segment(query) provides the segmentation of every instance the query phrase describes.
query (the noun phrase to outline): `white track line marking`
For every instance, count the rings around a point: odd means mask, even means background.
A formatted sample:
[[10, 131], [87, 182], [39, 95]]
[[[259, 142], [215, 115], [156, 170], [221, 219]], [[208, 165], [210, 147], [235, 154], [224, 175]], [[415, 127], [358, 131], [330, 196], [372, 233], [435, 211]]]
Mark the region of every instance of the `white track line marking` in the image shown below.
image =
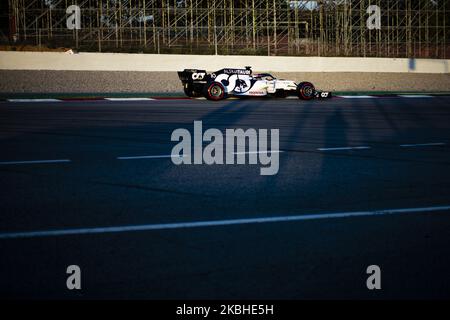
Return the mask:
[[326, 148], [319, 148], [316, 150], [323, 151], [335, 151], [352, 150], [364, 150], [371, 149], [371, 147], [367, 146], [359, 146], [355, 147], [344, 147]]
[[[207, 100], [207, 98], [203, 97], [195, 97], [197, 98], [193, 98], [191, 99], [198, 100]], [[237, 100], [240, 98], [238, 97], [230, 97], [225, 100]]]
[[147, 155], [145, 156], [127, 156], [117, 157], [118, 160], [127, 160], [146, 159], [156, 159], [169, 158], [173, 158], [184, 157], [180, 155], [175, 156], [171, 155]]
[[266, 154], [277, 153], [281, 153], [285, 151], [248, 151], [246, 152], [234, 152], [232, 153], [236, 155], [247, 154]]
[[100, 227], [38, 231], [14, 232], [8, 232], [0, 233], [0, 239], [32, 238], [39, 237], [78, 235], [93, 234], [116, 233], [129, 232], [162, 230], [185, 229], [207, 227], [212, 227], [236, 225], [255, 224], [316, 220], [374, 216], [414, 213], [433, 212], [450, 211], [450, 205], [443, 206], [396, 209], [390, 209], [367, 211], [317, 214], [310, 214], [287, 216], [281, 216], [254, 218], [239, 219], [186, 222], [157, 224], [135, 225], [111, 227]]
[[360, 99], [373, 98], [377, 98], [373, 96], [362, 95], [358, 95], [360, 96], [337, 96], [339, 97], [349, 99]]
[[61, 100], [57, 99], [7, 99], [8, 102], [61, 102]]
[[399, 95], [399, 97], [408, 98], [431, 98], [434, 96], [426, 95]]
[[442, 146], [447, 144], [445, 143], [439, 142], [437, 143], [429, 143], [413, 144], [403, 144], [399, 146], [401, 147], [414, 147], [431, 146]]
[[[145, 155], [143, 156], [125, 156], [117, 157], [118, 160], [128, 160], [149, 159], [153, 159], [172, 158], [178, 158], [178, 157], [182, 158], [184, 156], [180, 155]], [[285, 151], [248, 151], [246, 152], [234, 152], [233, 154], [237, 155], [242, 154], [256, 154], [269, 153], [267, 154], [274, 153], [281, 153]]]
[[148, 98], [105, 98], [105, 100], [114, 101], [151, 101], [156, 99]]
[[30, 164], [43, 164], [62, 163], [67, 163], [72, 161], [68, 159], [59, 159], [57, 160], [40, 160], [22, 161], [12, 161], [0, 162], [0, 165], [11, 165]]

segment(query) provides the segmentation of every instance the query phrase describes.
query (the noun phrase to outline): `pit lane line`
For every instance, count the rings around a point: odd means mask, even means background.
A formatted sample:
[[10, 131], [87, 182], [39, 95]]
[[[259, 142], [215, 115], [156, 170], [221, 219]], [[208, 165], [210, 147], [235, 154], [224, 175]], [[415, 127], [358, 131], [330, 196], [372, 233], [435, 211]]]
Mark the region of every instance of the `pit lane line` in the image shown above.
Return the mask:
[[414, 147], [419, 147], [436, 146], [442, 146], [447, 144], [442, 142], [438, 142], [436, 143], [428, 143], [410, 144], [403, 144], [399, 146], [403, 148]]
[[[69, 163], [73, 161], [69, 159], [57, 159], [55, 160], [29, 160], [7, 161], [0, 161], [0, 165], [11, 165], [44, 164], [48, 164]], [[178, 155], [164, 154], [166, 155], [151, 155], [129, 156], [122, 156], [116, 157], [116, 160], [128, 160], [151, 159], [180, 158], [184, 156]], [[363, 150], [368, 150], [373, 148], [369, 146], [347, 146], [345, 147], [337, 147], [317, 148], [318, 151], [325, 152], [340, 151]], [[405, 148], [430, 147], [435, 146], [444, 146], [448, 143], [440, 142], [436, 142], [434, 143], [405, 144], [398, 145], [400, 146], [398, 147]], [[279, 150], [277, 151], [253, 151], [237, 152], [233, 152], [234, 155], [249, 154], [258, 154], [269, 153], [267, 154], [288, 152], [290, 151]]]
[[0, 240], [11, 239], [64, 236], [96, 234], [117, 233], [147, 231], [155, 231], [185, 229], [213, 227], [220, 227], [236, 225], [244, 225], [274, 223], [318, 220], [331, 219], [336, 219], [357, 217], [380, 216], [396, 215], [400, 214], [431, 213], [436, 213], [450, 211], [450, 205], [444, 206], [420, 207], [412, 208], [388, 209], [365, 211], [310, 214], [279, 216], [221, 220], [212, 220], [188, 222], [164, 223], [156, 224], [130, 225], [110, 227], [98, 227], [84, 228], [62, 229], [33, 231], [15, 232], [6, 232], [0, 233]]
[[[337, 147], [321, 148], [317, 148], [318, 151], [337, 151], [356, 150], [365, 150], [372, 149], [372, 147], [368, 146], [356, 146], [354, 147]], [[407, 144], [400, 144], [399, 147], [404, 148], [428, 147], [437, 146], [444, 146], [447, 144], [443, 142], [433, 142], [431, 143], [427, 143]]]
[[354, 150], [364, 150], [371, 149], [371, 147], [367, 146], [358, 146], [354, 147], [337, 147], [323, 148], [319, 148], [316, 150], [321, 151], [337, 151]]
[[65, 163], [69, 163], [72, 161], [69, 159], [58, 159], [56, 160], [38, 160], [18, 161], [8, 161], [0, 162], [0, 165], [12, 165], [31, 164], [46, 164]]
[[124, 156], [118, 157], [115, 159], [120, 160], [129, 160], [146, 159], [153, 159], [172, 158], [181, 158], [184, 156], [178, 155], [177, 156], [171, 155], [146, 155], [142, 156]]

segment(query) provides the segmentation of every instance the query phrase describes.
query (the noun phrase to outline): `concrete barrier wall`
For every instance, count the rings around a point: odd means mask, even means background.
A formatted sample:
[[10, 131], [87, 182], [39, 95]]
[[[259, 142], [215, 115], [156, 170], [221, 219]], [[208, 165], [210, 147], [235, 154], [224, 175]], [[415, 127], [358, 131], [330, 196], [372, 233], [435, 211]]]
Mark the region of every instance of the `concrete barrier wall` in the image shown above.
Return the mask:
[[169, 55], [135, 54], [95, 53], [81, 53], [77, 54], [46, 52], [5, 52], [0, 52], [0, 70], [61, 70], [84, 71], [149, 71], [153, 72], [164, 71], [177, 71], [186, 68], [197, 68], [215, 71], [225, 67], [237, 67], [252, 66], [254, 71], [283, 72], [357, 72], [400, 73], [419, 73], [450, 74], [450, 60], [428, 59], [401, 59], [379, 58], [341, 58], [319, 57], [276, 57], [254, 56], [218, 56], [196, 55]]

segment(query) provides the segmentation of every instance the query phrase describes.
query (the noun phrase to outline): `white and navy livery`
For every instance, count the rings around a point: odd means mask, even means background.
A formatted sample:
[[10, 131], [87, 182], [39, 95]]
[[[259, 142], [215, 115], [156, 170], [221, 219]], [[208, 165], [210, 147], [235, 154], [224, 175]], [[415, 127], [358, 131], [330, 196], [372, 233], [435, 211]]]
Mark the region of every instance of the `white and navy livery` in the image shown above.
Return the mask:
[[177, 73], [183, 84], [185, 94], [190, 97], [198, 97], [203, 95], [210, 100], [221, 100], [230, 96], [245, 97], [254, 97], [271, 96], [284, 98], [288, 96], [297, 96], [303, 100], [309, 100], [315, 98], [331, 98], [331, 92], [320, 92], [316, 90], [313, 84], [309, 82], [302, 82], [298, 84], [293, 81], [289, 80], [278, 79], [269, 73], [253, 74], [250, 66], [243, 69], [225, 68], [209, 74], [205, 70], [191, 69], [186, 69]]

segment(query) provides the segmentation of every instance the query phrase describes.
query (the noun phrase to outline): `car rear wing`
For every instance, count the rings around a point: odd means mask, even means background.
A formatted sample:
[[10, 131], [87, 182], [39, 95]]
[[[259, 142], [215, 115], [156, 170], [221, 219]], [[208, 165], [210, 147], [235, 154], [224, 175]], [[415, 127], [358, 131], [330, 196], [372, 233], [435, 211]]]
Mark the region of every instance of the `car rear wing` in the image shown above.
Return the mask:
[[185, 69], [182, 71], [178, 71], [178, 75], [183, 84], [187, 83], [200, 82], [204, 82], [206, 79], [207, 75], [206, 70], [190, 69]]

